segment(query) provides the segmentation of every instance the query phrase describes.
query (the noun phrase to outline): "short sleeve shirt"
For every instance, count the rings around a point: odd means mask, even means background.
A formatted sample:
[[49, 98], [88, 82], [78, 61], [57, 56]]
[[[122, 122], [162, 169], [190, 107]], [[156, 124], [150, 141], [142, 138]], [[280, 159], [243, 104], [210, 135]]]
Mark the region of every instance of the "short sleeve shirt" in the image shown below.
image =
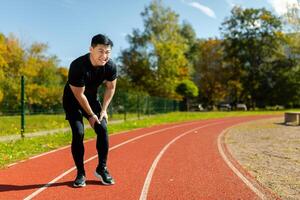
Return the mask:
[[105, 81], [114, 81], [117, 77], [117, 68], [115, 64], [111, 59], [103, 66], [93, 66], [90, 60], [90, 53], [82, 56], [78, 58], [72, 62], [69, 69], [68, 80], [65, 87], [64, 91], [64, 95], [63, 99], [65, 104], [67, 103], [77, 102], [77, 101], [70, 88], [69, 84], [76, 87], [85, 87], [85, 91], [84, 93], [90, 103], [97, 100], [97, 90], [99, 86]]

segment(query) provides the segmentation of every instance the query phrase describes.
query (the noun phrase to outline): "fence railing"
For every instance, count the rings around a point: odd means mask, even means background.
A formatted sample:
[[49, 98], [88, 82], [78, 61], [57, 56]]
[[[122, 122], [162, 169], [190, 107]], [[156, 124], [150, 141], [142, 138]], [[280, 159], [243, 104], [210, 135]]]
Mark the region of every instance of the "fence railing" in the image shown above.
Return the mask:
[[[150, 96], [140, 91], [124, 90], [117, 88], [115, 94], [111, 103], [108, 109], [108, 113], [111, 120], [118, 119], [128, 120], [128, 119], [133, 117], [139, 119], [143, 117], [163, 113], [165, 113], [179, 110], [179, 102], [176, 100]], [[56, 99], [53, 105], [46, 108], [41, 105], [30, 104], [30, 97], [25, 96], [26, 90], [26, 84], [24, 84], [24, 79], [21, 79], [20, 98], [14, 99], [14, 98], [9, 101], [5, 101], [1, 103], [0, 112], [0, 116], [14, 116], [20, 121], [15, 123], [20, 123], [19, 128], [22, 138], [25, 131], [27, 132], [26, 128], [27, 126], [26, 122], [26, 118], [30, 115], [63, 115], [64, 111], [62, 107], [61, 97], [58, 97], [61, 99]], [[99, 100], [101, 103], [102, 100], [104, 89], [100, 88], [98, 92]], [[61, 91], [61, 96], [63, 92], [63, 87]], [[42, 121], [38, 123], [43, 123]], [[0, 128], [1, 130], [1, 123]]]

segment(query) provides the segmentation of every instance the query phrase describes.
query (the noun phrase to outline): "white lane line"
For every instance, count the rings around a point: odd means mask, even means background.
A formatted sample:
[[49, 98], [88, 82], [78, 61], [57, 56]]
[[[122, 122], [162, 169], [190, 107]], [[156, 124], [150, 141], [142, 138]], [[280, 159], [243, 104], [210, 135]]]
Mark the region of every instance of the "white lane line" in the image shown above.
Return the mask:
[[52, 150], [48, 152], [43, 153], [32, 157], [26, 158], [28, 159], [21, 160], [17, 162], [7, 165], [7, 167], [11, 167], [20, 163], [22, 163], [28, 160], [30, 160], [40, 157], [53, 153], [57, 151], [59, 151], [67, 148], [71, 145], [67, 145], [69, 146], [65, 146], [54, 150]]
[[[28, 158], [14, 163], [7, 165], [7, 167], [11, 167], [17, 164], [25, 162], [25, 161], [34, 159], [50, 154], [55, 153], [55, 152], [69, 148], [72, 145], [66, 145], [68, 146], [64, 146], [57, 149], [52, 150], [48, 152], [47, 152], [34, 156]], [[85, 140], [84, 143], [86, 143], [94, 140], [93, 138], [91, 139]]]
[[193, 132], [197, 133], [196, 129], [197, 130], [210, 126], [212, 126], [218, 124], [225, 123], [223, 122], [215, 122], [217, 123], [212, 123], [202, 126], [195, 128], [191, 130], [187, 131], [176, 137], [172, 140], [166, 145], [164, 147], [157, 156], [153, 162], [149, 171], [148, 171], [141, 194], [139, 200], [146, 200], [147, 198], [150, 185], [153, 175], [158, 163], [165, 152], [169, 147], [172, 144], [182, 137], [188, 134]]
[[222, 157], [225, 162], [229, 167], [244, 183], [258, 196], [262, 199], [266, 199], [265, 195], [249, 181], [234, 165], [226, 155], [223, 149], [222, 140], [224, 134], [231, 128], [233, 128], [234, 127], [230, 127], [222, 131], [222, 132], [218, 137], [218, 142], [217, 140], [218, 146], [218, 150]]
[[[28, 160], [30, 160], [38, 158], [49, 154], [54, 153], [61, 150], [69, 148], [72, 145], [66, 145], [68, 146], [64, 146], [57, 149], [52, 150], [48, 152], [43, 153], [35, 156], [30, 157], [20, 161], [14, 162], [16, 163], [12, 163], [8, 165], [7, 166], [7, 167], [11, 167], [20, 163], [22, 163]], [[133, 130], [122, 131], [111, 135], [109, 135], [109, 139], [110, 138], [117, 135], [122, 134], [126, 134], [131, 132], [132, 131], [136, 131], [143, 128], [137, 128]], [[94, 138], [90, 138], [92, 139], [85, 140], [84, 143], [87, 143], [92, 141], [96, 139]], [[85, 128], [86, 130], [86, 127]]]
[[[55, 152], [69, 148], [71, 145], [67, 145], [69, 146], [65, 146], [51, 151], [43, 153], [44, 154], [37, 155], [30, 158], [29, 159], [29, 160], [44, 156]], [[94, 138], [86, 140], [85, 139], [84, 143], [90, 142], [94, 140]]]
[[[7, 167], [11, 167], [20, 163], [22, 163], [28, 160], [30, 160], [44, 156], [49, 154], [54, 153], [56, 152], [70, 147], [72, 145], [66, 145], [68, 146], [64, 146], [57, 149], [52, 150], [48, 152], [43, 153], [35, 156], [30, 157], [20, 161], [14, 162], [16, 163], [12, 163], [8, 165], [7, 166]], [[132, 131], [137, 131], [141, 129], [144, 129], [142, 128], [137, 128], [133, 130], [120, 131], [122, 132], [115, 133], [111, 135], [109, 135], [109, 138], [122, 134], [127, 134], [131, 132]], [[87, 143], [92, 141], [96, 139], [94, 138], [90, 138], [92, 139], [85, 140], [84, 143]], [[189, 124], [191, 123], [186, 123]], [[86, 127], [85, 128], [86, 130]]]
[[[180, 127], [194, 124], [199, 123], [199, 121], [195, 121], [197, 122], [194, 122], [178, 125], [173, 126], [158, 130], [150, 132], [140, 136], [135, 137], [119, 144], [114, 146], [109, 149], [109, 151], [116, 149], [126, 144], [131, 142], [142, 138], [147, 136], [151, 135], [168, 130]], [[73, 167], [68, 170], [55, 178], [45, 185], [34, 192], [28, 196], [23, 199], [25, 200], [29, 200], [36, 196], [43, 191], [56, 182], [71, 172], [77, 168]], [[98, 155], [97, 154], [93, 156], [86, 160], [85, 161], [84, 163], [86, 163], [96, 158], [97, 158]]]
[[[12, 163], [8, 165], [7, 166], [7, 167], [11, 167], [20, 163], [22, 163], [28, 160], [31, 160], [37, 158], [53, 153], [70, 147], [72, 145], [66, 145], [68, 146], [64, 146], [57, 149], [52, 150], [48, 152], [43, 153], [35, 156], [30, 157], [20, 161], [14, 162], [16, 163]], [[109, 139], [110, 138], [117, 135], [123, 134], [127, 134], [131, 132], [132, 131], [136, 131], [141, 129], [143, 128], [137, 128], [133, 130], [131, 130], [123, 131], [109, 135]], [[92, 141], [96, 139], [94, 138], [90, 138], [92, 139], [85, 140], [84, 143], [87, 143]], [[86, 130], [86, 127], [85, 128]]]

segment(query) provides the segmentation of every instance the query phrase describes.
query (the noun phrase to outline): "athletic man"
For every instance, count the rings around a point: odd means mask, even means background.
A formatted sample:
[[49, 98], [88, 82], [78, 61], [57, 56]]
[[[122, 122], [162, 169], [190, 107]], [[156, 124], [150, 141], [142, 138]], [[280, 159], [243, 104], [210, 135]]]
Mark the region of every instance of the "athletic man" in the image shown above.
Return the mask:
[[[68, 80], [64, 88], [63, 101], [63, 106], [66, 114], [66, 118], [69, 122], [72, 132], [72, 141], [71, 148], [72, 154], [77, 170], [77, 175], [73, 185], [76, 187], [83, 187], [86, 185], [85, 181], [86, 179], [84, 165], [84, 147], [83, 143], [84, 135], [84, 131], [83, 116], [88, 119], [89, 123], [96, 133], [97, 135], [97, 139], [96, 146], [98, 154], [98, 165], [95, 172], [95, 176], [105, 185], [111, 185], [115, 183], [108, 171], [106, 165], [109, 146], [108, 142], [107, 123], [107, 108], [114, 94], [116, 86], [117, 74], [116, 66], [110, 58], [111, 50], [113, 43], [108, 37], [101, 34], [93, 36], [91, 43], [90, 52], [74, 60], [71, 64], [69, 69]], [[105, 89], [102, 107], [100, 104], [97, 95], [97, 89], [102, 82], [106, 85]]]

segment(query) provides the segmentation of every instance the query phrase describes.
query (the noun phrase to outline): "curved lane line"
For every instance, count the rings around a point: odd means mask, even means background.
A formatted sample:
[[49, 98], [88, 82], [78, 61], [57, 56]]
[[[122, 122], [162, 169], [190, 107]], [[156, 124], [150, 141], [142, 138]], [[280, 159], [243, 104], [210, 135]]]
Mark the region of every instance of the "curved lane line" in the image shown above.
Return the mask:
[[172, 140], [166, 145], [164, 147], [157, 156], [153, 162], [150, 169], [147, 174], [141, 194], [139, 200], [146, 200], [147, 198], [148, 193], [150, 185], [153, 175], [158, 163], [165, 152], [169, 147], [172, 144], [182, 137], [197, 130], [210, 126], [212, 126], [218, 124], [225, 123], [223, 122], [215, 122], [217, 123], [212, 123], [202, 126], [195, 128], [191, 130], [187, 131], [176, 137]]
[[265, 199], [267, 199], [263, 193], [257, 188], [237, 169], [226, 155], [223, 149], [222, 140], [223, 135], [230, 129], [234, 127], [235, 126], [231, 127], [230, 127], [222, 131], [220, 135], [218, 137], [218, 141], [217, 141], [219, 153], [220, 153], [222, 157], [225, 162], [229, 167], [244, 183], [259, 197], [264, 200]]
[[[162, 132], [166, 130], [172, 129], [180, 127], [195, 124], [200, 122], [198, 121], [195, 122], [187, 123], [183, 125], [177, 125], [169, 127], [163, 129], [150, 132], [140, 136], [135, 137], [119, 144], [114, 146], [109, 149], [109, 151], [116, 149], [126, 144], [131, 142], [142, 138], [147, 136], [152, 135], [157, 133]], [[52, 180], [51, 181], [28, 196], [23, 199], [25, 200], [29, 200], [36, 196], [43, 191], [62, 178], [76, 169], [76, 167], [72, 167], [63, 173]], [[97, 158], [98, 155], [97, 154], [84, 161], [84, 163], [86, 163], [96, 158]]]

